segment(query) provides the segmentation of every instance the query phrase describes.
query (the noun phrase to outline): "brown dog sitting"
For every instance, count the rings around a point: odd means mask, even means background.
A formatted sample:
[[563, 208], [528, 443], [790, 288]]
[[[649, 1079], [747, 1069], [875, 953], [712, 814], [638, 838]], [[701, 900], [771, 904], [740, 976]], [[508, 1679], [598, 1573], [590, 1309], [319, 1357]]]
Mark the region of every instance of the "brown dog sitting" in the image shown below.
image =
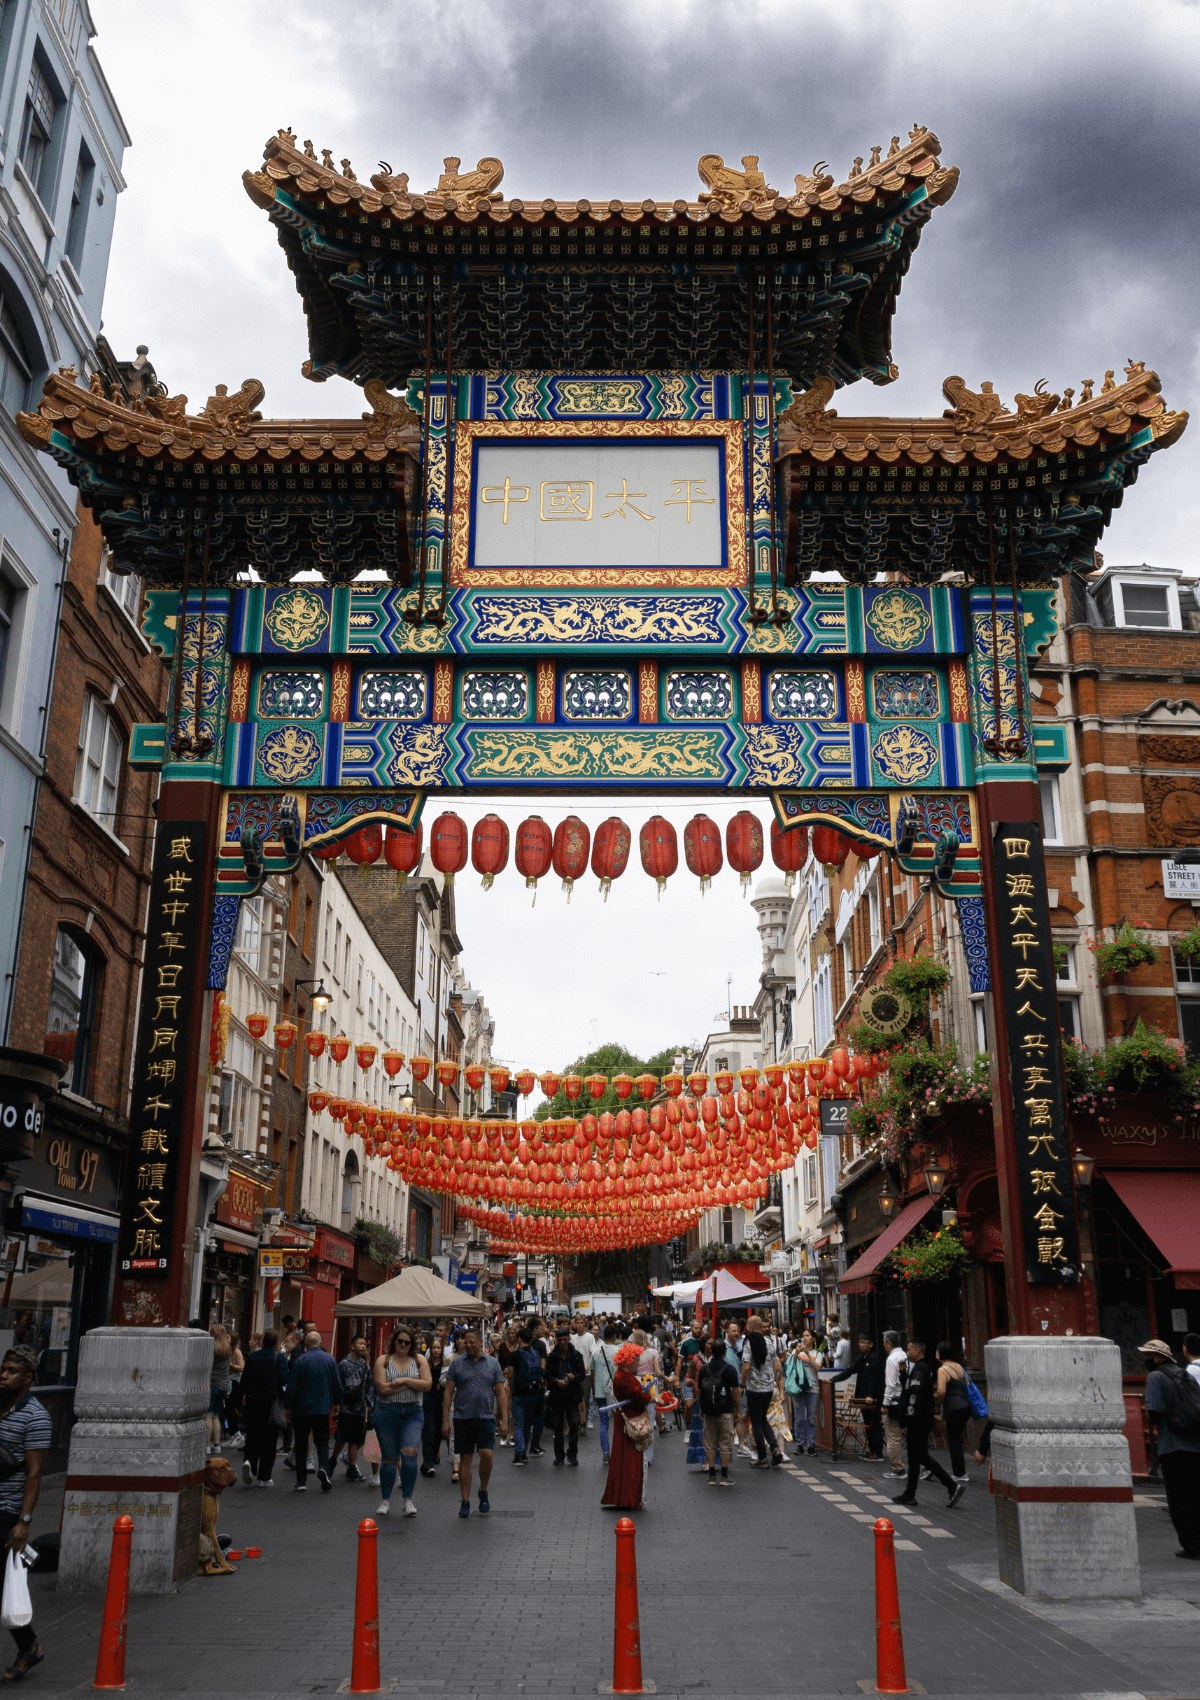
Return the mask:
[[204, 1473], [198, 1575], [235, 1574], [235, 1567], [227, 1563], [218, 1541], [216, 1529], [220, 1494], [235, 1482], [235, 1473], [229, 1462], [220, 1456], [207, 1459]]

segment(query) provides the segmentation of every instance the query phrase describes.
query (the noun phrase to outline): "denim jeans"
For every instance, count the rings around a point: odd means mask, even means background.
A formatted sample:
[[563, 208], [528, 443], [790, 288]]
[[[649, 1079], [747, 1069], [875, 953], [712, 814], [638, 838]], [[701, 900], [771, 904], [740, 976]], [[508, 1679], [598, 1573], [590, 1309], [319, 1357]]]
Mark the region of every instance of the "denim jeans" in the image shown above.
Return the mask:
[[525, 1459], [532, 1432], [533, 1421], [541, 1395], [536, 1393], [514, 1393], [511, 1400], [512, 1410], [514, 1459]]
[[[609, 1434], [610, 1412], [601, 1404], [598, 1405], [601, 1451], [607, 1457], [610, 1452], [610, 1438]], [[612, 1396], [607, 1394], [602, 1397], [606, 1400]]]
[[819, 1388], [813, 1385], [806, 1392], [792, 1395], [793, 1431], [797, 1445], [807, 1449], [815, 1445], [816, 1435], [816, 1421], [819, 1399]]
[[418, 1473], [418, 1451], [422, 1438], [425, 1416], [423, 1403], [387, 1404], [377, 1403], [374, 1414], [374, 1424], [381, 1451], [380, 1485], [382, 1500], [389, 1500], [396, 1483], [398, 1459], [400, 1463], [400, 1481], [402, 1497], [411, 1500]]

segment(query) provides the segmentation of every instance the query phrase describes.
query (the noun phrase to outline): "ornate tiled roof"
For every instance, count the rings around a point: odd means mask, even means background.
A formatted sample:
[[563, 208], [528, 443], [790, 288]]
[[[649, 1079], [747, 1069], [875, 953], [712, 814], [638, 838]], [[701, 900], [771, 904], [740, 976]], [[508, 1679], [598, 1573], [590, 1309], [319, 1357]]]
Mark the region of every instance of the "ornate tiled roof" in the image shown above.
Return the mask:
[[758, 363], [764, 364], [768, 290], [776, 370], [804, 387], [826, 372], [840, 385], [865, 377], [878, 384], [892, 381], [890, 326], [899, 287], [925, 222], [955, 191], [958, 169], [939, 164], [937, 137], [917, 125], [904, 145], [876, 146], [839, 185], [821, 162], [780, 195], [748, 154], [737, 171], [712, 154], [698, 162], [704, 190], [692, 200], [506, 200], [499, 188], [504, 166], [490, 157], [465, 174], [450, 157], [436, 187], [421, 195], [387, 165], [362, 184], [351, 167], [282, 130], [266, 144], [263, 168], [243, 175], [247, 193], [272, 217], [302, 297], [309, 327], [308, 377], [381, 378], [395, 390], [424, 365], [427, 305], [432, 291], [437, 362], [444, 358], [447, 312], [453, 320], [453, 364], [459, 370], [747, 368], [751, 341], [750, 287], [753, 275]]

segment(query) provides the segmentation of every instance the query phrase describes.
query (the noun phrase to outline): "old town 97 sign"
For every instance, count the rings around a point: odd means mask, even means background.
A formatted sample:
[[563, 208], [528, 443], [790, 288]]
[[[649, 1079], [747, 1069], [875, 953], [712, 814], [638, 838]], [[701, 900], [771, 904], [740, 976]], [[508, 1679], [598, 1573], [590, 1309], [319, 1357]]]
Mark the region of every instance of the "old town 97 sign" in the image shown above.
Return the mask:
[[197, 962], [205, 932], [198, 908], [206, 853], [206, 823], [168, 821], [158, 827], [147, 928], [147, 948], [140, 1017], [140, 1042], [133, 1091], [128, 1173], [120, 1239], [121, 1269], [165, 1273], [169, 1264], [178, 1169], [184, 1136], [186, 1053]]
[[1027, 1279], [1032, 1283], [1062, 1283], [1079, 1279], [1079, 1255], [1074, 1193], [1064, 1111], [1064, 1089], [1054, 964], [1040, 829], [1032, 821], [997, 825], [994, 852], [1002, 988], [1009, 1040], [1009, 1057]]

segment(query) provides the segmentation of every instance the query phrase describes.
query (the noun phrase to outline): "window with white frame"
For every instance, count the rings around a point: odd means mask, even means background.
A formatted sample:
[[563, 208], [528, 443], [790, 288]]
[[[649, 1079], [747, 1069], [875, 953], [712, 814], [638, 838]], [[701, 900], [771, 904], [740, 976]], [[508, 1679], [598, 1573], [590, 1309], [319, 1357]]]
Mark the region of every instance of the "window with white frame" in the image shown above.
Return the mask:
[[1112, 583], [1113, 611], [1115, 624], [1142, 628], [1179, 629], [1181, 624], [1177, 588], [1173, 580], [1155, 580], [1140, 576], [1127, 578], [1113, 578]]
[[976, 1054], [984, 1054], [988, 1050], [985, 1003], [982, 997], [972, 1000], [972, 1007]]
[[23, 168], [40, 199], [46, 203], [52, 161], [50, 151], [57, 112], [60, 102], [41, 65], [35, 57], [31, 65], [18, 147], [18, 157]]
[[1077, 973], [1077, 945], [1055, 940], [1056, 966], [1056, 982], [1060, 1027], [1064, 1036], [1081, 1042], [1080, 1013]]
[[95, 819], [115, 834], [123, 742], [105, 705], [90, 692], [85, 694], [78, 746], [75, 780], [75, 800]]
[[811, 1206], [817, 1202], [817, 1160], [815, 1154], [810, 1153], [805, 1156], [803, 1167], [805, 1204]]
[[867, 891], [868, 907], [870, 948], [872, 955], [882, 942], [881, 908], [878, 887], [873, 882]]
[[1177, 947], [1173, 947], [1172, 954], [1177, 1002], [1179, 1034], [1187, 1046], [1200, 1050], [1200, 960], [1190, 960], [1182, 955]]
[[6, 296], [0, 294], [0, 403], [11, 415], [28, 408], [34, 368], [34, 361], [13, 310]]
[[820, 959], [813, 981], [813, 1011], [815, 1040], [817, 1051], [823, 1050], [833, 1036], [833, 1027], [831, 957], [825, 953]]
[[113, 568], [111, 551], [106, 548], [103, 553], [102, 562], [103, 569], [102, 581], [129, 620], [136, 628], [141, 605], [142, 581], [141, 576], [133, 573], [118, 573]]
[[798, 992], [807, 985], [810, 973], [809, 952], [810, 947], [807, 936], [796, 949], [796, 987]]
[[1041, 810], [1043, 839], [1046, 844], [1057, 844], [1063, 843], [1060, 806], [1060, 787], [1058, 775], [1051, 775], [1038, 779]]
[[18, 677], [26, 600], [26, 589], [0, 564], [0, 724], [14, 725], [18, 712]]
[[238, 927], [235, 949], [249, 968], [256, 974], [259, 970], [260, 953], [262, 942], [262, 896], [243, 899], [239, 912]]
[[848, 997], [852, 990], [854, 982], [854, 969], [852, 945], [848, 938], [840, 945], [843, 975], [843, 997]]

